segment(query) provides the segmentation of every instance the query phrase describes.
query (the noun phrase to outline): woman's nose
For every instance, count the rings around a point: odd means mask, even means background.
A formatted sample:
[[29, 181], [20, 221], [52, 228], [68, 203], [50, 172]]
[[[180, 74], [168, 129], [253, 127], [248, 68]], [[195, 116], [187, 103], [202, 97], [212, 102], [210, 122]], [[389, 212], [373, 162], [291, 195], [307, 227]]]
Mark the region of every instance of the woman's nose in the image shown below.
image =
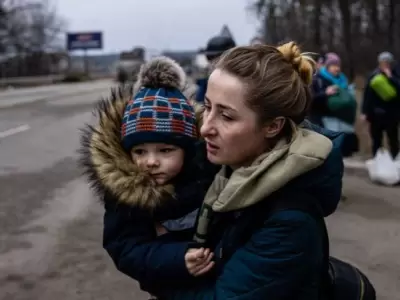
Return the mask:
[[201, 136], [205, 137], [207, 136], [214, 135], [215, 133], [215, 129], [214, 127], [212, 118], [210, 114], [208, 113], [203, 115], [203, 123], [200, 129], [200, 132]]

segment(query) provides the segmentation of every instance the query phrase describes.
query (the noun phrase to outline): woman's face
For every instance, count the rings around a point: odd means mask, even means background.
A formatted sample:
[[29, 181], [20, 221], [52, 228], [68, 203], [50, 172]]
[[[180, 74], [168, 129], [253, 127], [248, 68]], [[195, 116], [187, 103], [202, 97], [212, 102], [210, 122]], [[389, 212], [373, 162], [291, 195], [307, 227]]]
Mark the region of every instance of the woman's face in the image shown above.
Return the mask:
[[334, 76], [338, 76], [341, 70], [341, 66], [337, 64], [333, 64], [329, 65], [327, 69], [329, 73], [330, 73]]
[[204, 120], [201, 129], [201, 134], [205, 139], [207, 146], [207, 155], [209, 160], [214, 164], [227, 165], [233, 168], [250, 165], [256, 158], [266, 150], [267, 146], [267, 137], [274, 129], [274, 122], [264, 128], [259, 125], [255, 112], [248, 107], [245, 102], [245, 86], [238, 78], [220, 69], [216, 69], [211, 75], [209, 79], [205, 100], [205, 105]]

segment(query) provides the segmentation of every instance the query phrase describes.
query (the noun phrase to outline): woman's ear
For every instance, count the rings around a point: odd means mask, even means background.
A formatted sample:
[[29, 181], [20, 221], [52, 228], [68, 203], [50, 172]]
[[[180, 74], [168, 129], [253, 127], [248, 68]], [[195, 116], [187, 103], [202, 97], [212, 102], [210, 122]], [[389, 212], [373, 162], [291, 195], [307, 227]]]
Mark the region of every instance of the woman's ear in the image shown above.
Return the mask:
[[273, 138], [277, 136], [282, 130], [285, 125], [286, 119], [283, 117], [276, 117], [275, 119], [271, 121], [264, 127], [265, 137], [268, 138]]

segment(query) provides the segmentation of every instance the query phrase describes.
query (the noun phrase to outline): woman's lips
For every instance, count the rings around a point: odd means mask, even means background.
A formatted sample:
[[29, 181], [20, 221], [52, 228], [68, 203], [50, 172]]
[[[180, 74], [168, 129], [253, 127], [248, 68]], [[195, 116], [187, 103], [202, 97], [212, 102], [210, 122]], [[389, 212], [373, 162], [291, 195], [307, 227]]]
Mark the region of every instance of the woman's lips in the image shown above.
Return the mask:
[[210, 154], [215, 154], [219, 149], [219, 147], [214, 144], [207, 142], [206, 149], [207, 147], [207, 152], [212, 153]]

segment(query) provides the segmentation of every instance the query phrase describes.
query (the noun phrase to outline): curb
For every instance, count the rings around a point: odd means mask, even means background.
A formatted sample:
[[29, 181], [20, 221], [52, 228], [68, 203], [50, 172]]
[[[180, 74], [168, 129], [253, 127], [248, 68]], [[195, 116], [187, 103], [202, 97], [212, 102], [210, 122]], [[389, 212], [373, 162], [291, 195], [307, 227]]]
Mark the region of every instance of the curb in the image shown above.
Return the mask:
[[368, 171], [366, 167], [365, 161], [357, 160], [349, 158], [345, 158], [343, 161], [344, 164], [345, 174], [352, 175], [353, 175], [364, 177], [368, 177], [369, 179]]

